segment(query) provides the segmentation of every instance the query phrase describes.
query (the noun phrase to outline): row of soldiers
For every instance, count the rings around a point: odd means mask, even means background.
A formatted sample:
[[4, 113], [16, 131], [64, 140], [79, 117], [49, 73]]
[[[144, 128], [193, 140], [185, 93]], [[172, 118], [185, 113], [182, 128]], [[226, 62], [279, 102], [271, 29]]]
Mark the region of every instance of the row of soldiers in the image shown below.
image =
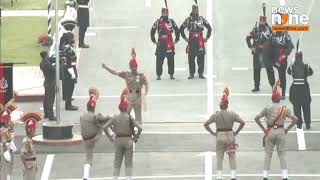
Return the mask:
[[[14, 153], [18, 150], [14, 142], [15, 135], [14, 130], [14, 124], [11, 118], [13, 111], [17, 108], [14, 101], [7, 103], [5, 108], [1, 109], [0, 114], [0, 175], [0, 180], [10, 180], [12, 176], [15, 159]], [[24, 113], [21, 117], [21, 121], [25, 123], [25, 130], [27, 136], [23, 139], [21, 148], [20, 153], [20, 158], [23, 165], [23, 180], [35, 180], [36, 178], [37, 167], [36, 158], [36, 152], [31, 138], [35, 136], [36, 126], [37, 122], [43, 119], [42, 114], [35, 112]]]
[[303, 124], [301, 114], [301, 109], [303, 109], [304, 119], [306, 124], [306, 128], [310, 129], [311, 120], [310, 109], [311, 98], [309, 86], [307, 79], [307, 77], [313, 74], [312, 68], [307, 64], [303, 64], [303, 55], [299, 47], [300, 40], [298, 40], [296, 48], [295, 59], [294, 63], [288, 67], [288, 57], [294, 48], [290, 35], [285, 31], [279, 31], [273, 32], [267, 22], [266, 11], [266, 4], [264, 3], [262, 7], [263, 13], [259, 20], [259, 24], [256, 24], [252, 31], [247, 35], [246, 40], [248, 46], [251, 50], [253, 57], [253, 71], [254, 87], [251, 92], [256, 92], [260, 91], [260, 78], [261, 68], [266, 68], [267, 76], [271, 87], [275, 86], [274, 66], [278, 71], [282, 93], [281, 99], [285, 99], [286, 91], [286, 73], [293, 76], [293, 83], [290, 88], [289, 99], [293, 105], [294, 113], [299, 119], [297, 127], [301, 129]]

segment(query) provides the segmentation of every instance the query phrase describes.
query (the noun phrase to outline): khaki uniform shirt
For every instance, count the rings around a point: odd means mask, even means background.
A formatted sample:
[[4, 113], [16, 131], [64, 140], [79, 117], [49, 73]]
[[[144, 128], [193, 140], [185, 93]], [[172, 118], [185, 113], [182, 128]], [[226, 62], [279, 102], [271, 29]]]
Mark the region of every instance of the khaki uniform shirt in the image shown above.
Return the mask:
[[82, 137], [89, 138], [96, 136], [97, 134], [102, 132], [102, 128], [104, 125], [110, 118], [109, 116], [105, 117], [104, 117], [100, 114], [97, 115], [91, 112], [87, 112], [89, 113], [86, 113], [80, 117], [81, 133]]
[[[121, 113], [118, 115], [116, 115], [111, 118], [107, 123], [105, 126], [108, 126], [110, 123], [113, 128], [112, 128], [115, 133], [115, 134], [120, 135], [130, 135], [132, 134], [130, 126], [130, 116], [126, 113]], [[141, 128], [140, 124], [136, 122], [132, 117], [132, 122], [135, 127], [139, 127]]]
[[36, 153], [35, 148], [32, 142], [32, 139], [28, 138], [30, 137], [25, 137], [23, 140], [22, 144], [21, 153], [21, 154], [26, 156], [26, 159], [34, 158], [36, 157]]
[[144, 86], [148, 87], [148, 82], [146, 76], [142, 73], [138, 73], [137, 75], [133, 75], [131, 72], [127, 71], [123, 71], [119, 73], [119, 76], [124, 79], [125, 79], [127, 86], [127, 87], [129, 91], [128, 99], [131, 103], [141, 96], [141, 90], [143, 85], [146, 85]]
[[243, 122], [239, 115], [231, 111], [226, 110], [222, 110], [212, 115], [206, 123], [215, 123], [217, 129], [232, 129], [235, 121], [239, 123]]
[[[266, 119], [267, 126], [268, 125], [272, 125], [279, 113], [282, 106], [282, 105], [275, 103], [274, 104], [266, 106], [260, 113], [259, 116], [263, 117], [263, 115]], [[282, 116], [276, 125], [284, 125], [285, 121], [287, 116], [291, 116], [292, 114], [292, 112], [286, 106], [285, 111], [285, 116]]]

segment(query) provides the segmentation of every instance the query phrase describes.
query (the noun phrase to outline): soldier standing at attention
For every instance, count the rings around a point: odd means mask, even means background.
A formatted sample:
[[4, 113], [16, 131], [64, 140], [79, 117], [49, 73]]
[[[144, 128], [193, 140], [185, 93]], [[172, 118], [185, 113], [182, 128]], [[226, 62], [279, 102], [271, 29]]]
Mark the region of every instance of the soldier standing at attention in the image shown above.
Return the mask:
[[[99, 113], [100, 114], [95, 114], [95, 112], [96, 102], [99, 96], [99, 90], [93, 87], [89, 89], [89, 97], [90, 97], [87, 103], [87, 111], [89, 111], [80, 117], [81, 135], [83, 139], [85, 147], [86, 155], [86, 162], [84, 166], [84, 171], [83, 180], [89, 180], [90, 168], [92, 165], [93, 154], [93, 150], [97, 141], [101, 138], [102, 132], [102, 128], [105, 124], [110, 118], [109, 116], [105, 117], [104, 117]], [[110, 136], [108, 132], [106, 135], [110, 138], [112, 137]]]
[[48, 118], [49, 120], [54, 121], [56, 120], [56, 117], [54, 115], [53, 108], [55, 97], [56, 84], [55, 73], [55, 67], [52, 62], [51, 63], [48, 54], [48, 52], [44, 51], [43, 50], [40, 54], [42, 60], [40, 64], [40, 68], [42, 71], [45, 79], [43, 84], [45, 91], [43, 102], [44, 114], [44, 118]]
[[[229, 94], [229, 89], [225, 87], [224, 93], [219, 103], [221, 111], [219, 111], [212, 115], [209, 120], [204, 123], [205, 129], [213, 135], [217, 137], [216, 144], [217, 169], [217, 180], [222, 180], [223, 174], [222, 176], [223, 159], [225, 151], [228, 154], [231, 172], [231, 180], [236, 180], [236, 150], [238, 146], [235, 142], [235, 136], [244, 128], [245, 122], [240, 118], [238, 114], [227, 110], [229, 102], [228, 98]], [[240, 123], [238, 128], [234, 133], [233, 128], [235, 122]], [[212, 123], [216, 123], [216, 133], [210, 127]]]
[[[194, 78], [195, 68], [195, 60], [197, 57], [197, 61], [199, 78], [204, 79], [206, 78], [203, 76], [204, 68], [205, 47], [204, 43], [206, 43], [209, 38], [210, 38], [212, 29], [209, 23], [204, 17], [200, 16], [199, 15], [199, 9], [197, 4], [197, 0], [196, 3], [192, 7], [192, 11], [190, 17], [186, 18], [186, 19], [180, 27], [180, 31], [181, 35], [186, 42], [188, 43], [187, 50], [186, 50], [188, 55], [189, 71], [190, 75], [187, 79], [192, 79]], [[187, 38], [184, 31], [186, 27], [189, 32], [189, 37]], [[207, 29], [207, 34], [205, 39], [203, 36], [203, 32], [206, 27]]]
[[[286, 136], [289, 130], [296, 124], [298, 120], [296, 116], [292, 114], [290, 110], [284, 106], [279, 104], [281, 96], [281, 89], [278, 82], [275, 86], [273, 89], [272, 96], [272, 100], [273, 104], [264, 108], [255, 118], [256, 123], [257, 123], [264, 133], [263, 143], [265, 151], [264, 167], [263, 174], [263, 180], [268, 180], [270, 167], [273, 151], [275, 145], [277, 147], [277, 151], [281, 166], [282, 172], [282, 176], [283, 180], [288, 180], [288, 173], [286, 159]], [[284, 124], [287, 117], [292, 120], [290, 124], [287, 128], [284, 128]], [[266, 119], [267, 128], [262, 125], [261, 118], [265, 117]]]
[[[170, 79], [175, 79], [174, 76], [174, 65], [175, 45], [179, 40], [180, 34], [179, 29], [173, 19], [169, 18], [169, 11], [167, 5], [167, 1], [165, 0], [166, 4], [166, 8], [162, 8], [161, 12], [161, 16], [153, 25], [150, 33], [152, 42], [157, 46], [156, 49], [155, 56], [156, 54], [156, 68], [157, 80], [161, 80], [162, 70], [164, 59], [167, 58], [168, 70], [169, 76], [170, 74]], [[156, 31], [158, 34], [158, 41], [156, 41], [155, 36]], [[175, 41], [173, 41], [172, 33], [174, 32], [175, 34]]]
[[85, 34], [89, 25], [89, 19], [90, 21], [89, 14], [89, 0], [77, 0], [78, 5], [77, 14], [79, 30], [79, 45], [77, 45], [81, 48], [89, 48], [89, 45], [85, 44], [84, 42]]
[[302, 108], [304, 117], [304, 120], [306, 125], [306, 129], [310, 129], [311, 119], [310, 111], [311, 95], [308, 80], [307, 82], [307, 77], [312, 75], [313, 74], [313, 70], [312, 69], [308, 64], [304, 64], [303, 59], [303, 54], [299, 49], [299, 40], [297, 43], [297, 51], [295, 55], [295, 60], [293, 64], [289, 66], [288, 70], [287, 71], [289, 75], [292, 75], [293, 81], [293, 82], [290, 88], [289, 95], [289, 99], [293, 106], [294, 112], [298, 119], [297, 126], [297, 128], [301, 129], [303, 124], [301, 112], [301, 108]]
[[[256, 24], [252, 31], [247, 35], [246, 40], [247, 45], [251, 50], [251, 52], [253, 56], [253, 64], [254, 88], [250, 91], [255, 92], [261, 91], [260, 90], [261, 68], [264, 67], [266, 68], [268, 78], [271, 89], [274, 85], [275, 81], [275, 77], [273, 67], [273, 63], [272, 59], [270, 55], [271, 47], [271, 35], [272, 31], [266, 20], [266, 7], [264, 2], [263, 7], [263, 14], [264, 15], [260, 16], [259, 23], [258, 27], [256, 22]], [[252, 44], [251, 40], [253, 40]]]
[[[115, 135], [115, 139], [111, 140], [115, 142], [115, 157], [114, 161], [113, 180], [117, 180], [120, 174], [120, 170], [123, 159], [124, 156], [125, 160], [125, 173], [127, 177], [127, 180], [132, 180], [133, 150], [133, 142], [136, 142], [142, 132], [142, 128], [140, 124], [136, 121], [127, 113], [127, 109], [130, 103], [126, 99], [125, 94], [121, 95], [121, 99], [120, 103], [118, 107], [120, 111], [120, 114], [113, 116], [106, 124], [103, 128], [105, 132], [110, 128], [111, 128]], [[138, 132], [135, 132], [134, 128], [137, 128]]]
[[25, 128], [27, 136], [23, 139], [21, 151], [20, 156], [24, 167], [23, 174], [23, 180], [34, 180], [36, 179], [37, 167], [36, 154], [35, 147], [33, 144], [32, 138], [35, 136], [36, 126], [37, 122], [41, 120], [43, 118], [41, 114], [36, 112], [27, 112], [29, 113], [24, 113], [21, 118], [22, 121], [26, 124]]
[[126, 81], [127, 88], [129, 93], [127, 98], [129, 102], [129, 105], [127, 109], [130, 114], [131, 111], [133, 107], [133, 109], [135, 114], [135, 118], [141, 125], [142, 123], [142, 92], [141, 92], [143, 85], [145, 89], [145, 94], [146, 96], [149, 90], [149, 84], [145, 75], [144, 74], [137, 71], [138, 65], [136, 58], [136, 53], [134, 47], [131, 52], [132, 59], [130, 60], [129, 64], [131, 71], [132, 72], [126, 71], [124, 71], [118, 72], [112, 69], [105, 64], [103, 62], [102, 67], [111, 73], [111, 74], [116, 75], [122, 78]]

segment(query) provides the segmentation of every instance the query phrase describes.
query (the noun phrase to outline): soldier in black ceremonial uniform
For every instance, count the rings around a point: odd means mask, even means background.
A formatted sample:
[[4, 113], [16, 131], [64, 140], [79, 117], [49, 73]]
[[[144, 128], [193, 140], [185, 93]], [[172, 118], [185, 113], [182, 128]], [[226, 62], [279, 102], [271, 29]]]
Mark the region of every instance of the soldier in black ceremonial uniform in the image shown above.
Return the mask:
[[[161, 13], [162, 13], [160, 18], [156, 20], [156, 21], [153, 25], [150, 33], [152, 42], [157, 46], [155, 54], [156, 56], [156, 68], [157, 80], [161, 80], [161, 77], [163, 70], [162, 70], [164, 59], [167, 58], [168, 70], [168, 74], [170, 75], [170, 79], [174, 79], [174, 61], [175, 49], [175, 45], [179, 40], [180, 35], [178, 26], [176, 24], [174, 20], [168, 17], [169, 15], [169, 11], [167, 7], [166, 8], [162, 8]], [[158, 34], [158, 41], [156, 41], [155, 36], [156, 31]], [[173, 41], [172, 33], [174, 32], [175, 34], [175, 40]]]
[[305, 124], [307, 129], [310, 129], [311, 120], [310, 109], [311, 97], [309, 85], [307, 79], [307, 77], [312, 75], [313, 74], [313, 70], [312, 69], [308, 64], [304, 64], [303, 59], [303, 54], [299, 49], [299, 42], [298, 40], [297, 47], [297, 51], [295, 55], [295, 60], [293, 64], [289, 66], [288, 71], [287, 69], [288, 74], [292, 75], [293, 79], [293, 82], [290, 88], [289, 93], [289, 99], [293, 106], [294, 112], [294, 114], [298, 117], [297, 128], [301, 129], [303, 124], [301, 112], [301, 108], [302, 108], [304, 117]]
[[72, 104], [72, 97], [75, 85], [77, 82], [77, 76], [78, 78], [77, 69], [76, 63], [77, 65], [77, 59], [74, 48], [70, 45], [66, 45], [64, 48], [62, 53], [65, 58], [63, 70], [63, 85], [65, 88], [65, 109], [73, 111], [78, 110], [78, 107], [73, 105]]
[[40, 64], [40, 68], [42, 71], [45, 79], [43, 84], [45, 91], [43, 103], [44, 113], [44, 117], [49, 119], [50, 120], [56, 120], [55, 115], [54, 117], [53, 107], [55, 96], [56, 83], [55, 72], [55, 64], [53, 60], [52, 62], [48, 55], [48, 52], [44, 51], [43, 50], [40, 54], [42, 60]]
[[78, 5], [77, 14], [79, 30], [79, 47], [82, 48], [89, 48], [89, 45], [85, 44], [84, 41], [85, 34], [89, 25], [89, 0], [77, 0]]
[[[188, 42], [188, 45], [186, 50], [188, 55], [189, 71], [190, 75], [187, 79], [192, 79], [194, 78], [195, 68], [195, 58], [197, 58], [197, 61], [199, 78], [204, 79], [205, 79], [204, 75], [203, 77], [204, 67], [205, 45], [203, 44], [210, 38], [212, 29], [209, 23], [206, 19], [201, 16], [199, 16], [199, 11], [198, 6], [199, 5], [195, 4], [192, 7], [192, 11], [190, 15], [190, 17], [186, 18], [186, 19], [180, 27], [180, 31], [181, 35], [186, 42]], [[206, 38], [203, 38], [203, 32], [206, 27], [207, 29], [207, 33]], [[187, 38], [184, 31], [186, 27], [189, 32], [189, 37]]]
[[[264, 15], [260, 16], [259, 25], [256, 24], [252, 31], [247, 35], [246, 40], [248, 47], [249, 48], [250, 48], [253, 55], [253, 63], [254, 83], [254, 87], [251, 92], [255, 92], [260, 91], [260, 86], [261, 68], [264, 67], [266, 68], [268, 78], [270, 86], [273, 87], [275, 82], [274, 72], [273, 67], [273, 63], [270, 55], [271, 47], [271, 40], [270, 40], [272, 32], [270, 27], [266, 21], [266, 18], [265, 13], [266, 7], [264, 3], [263, 6], [263, 14]], [[251, 40], [253, 40], [253, 43], [251, 43]]]
[[288, 62], [287, 64], [287, 59], [291, 52], [294, 47], [293, 43], [292, 43], [290, 35], [286, 32], [280, 31], [276, 31], [278, 32], [273, 32], [271, 36], [272, 44], [272, 57], [274, 62], [274, 66], [277, 68], [278, 72], [282, 90], [282, 95], [281, 99], [285, 99], [286, 85], [286, 73]]

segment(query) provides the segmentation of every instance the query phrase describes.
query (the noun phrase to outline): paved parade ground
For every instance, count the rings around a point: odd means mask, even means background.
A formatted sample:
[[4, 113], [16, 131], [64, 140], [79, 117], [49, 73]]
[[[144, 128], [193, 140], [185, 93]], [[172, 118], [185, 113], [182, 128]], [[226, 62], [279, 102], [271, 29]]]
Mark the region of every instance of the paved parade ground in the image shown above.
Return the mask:
[[[254, 121], [254, 117], [270, 102], [271, 92], [264, 68], [261, 74], [261, 92], [252, 94], [253, 82], [252, 55], [245, 42], [245, 38], [261, 14], [262, 0], [198, 0], [200, 14], [206, 18], [213, 28], [212, 35], [207, 45], [206, 65], [205, 80], [196, 78], [188, 81], [189, 74], [187, 56], [185, 52], [186, 42], [181, 38], [176, 46], [175, 65], [175, 80], [170, 80], [168, 75], [166, 61], [164, 65], [164, 71], [161, 82], [156, 80], [155, 65], [155, 47], [150, 38], [150, 30], [156, 19], [160, 17], [160, 11], [164, 4], [161, 0], [93, 0], [90, 12], [90, 27], [87, 32], [86, 42], [90, 45], [90, 49], [80, 49], [79, 54], [78, 70], [79, 77], [74, 94], [74, 104], [79, 105], [79, 111], [73, 112], [64, 111], [64, 101], [61, 102], [61, 121], [74, 123], [74, 133], [79, 134], [79, 118], [86, 110], [86, 104], [88, 97], [88, 88], [95, 85], [100, 91], [101, 95], [98, 101], [96, 111], [106, 115], [112, 115], [118, 112], [119, 96], [126, 83], [118, 77], [112, 75], [101, 67], [102, 62], [117, 70], [128, 70], [131, 48], [136, 48], [138, 64], [138, 69], [146, 74], [150, 84], [150, 91], [146, 98], [146, 105], [143, 112], [143, 132], [138, 142], [135, 146], [134, 163], [134, 179], [168, 179], [195, 180], [215, 178], [216, 170], [215, 147], [215, 138], [205, 131], [203, 124], [209, 117], [210, 113], [218, 110], [218, 103], [224, 87], [229, 86], [231, 90], [229, 109], [236, 112], [245, 120], [246, 124], [242, 132], [236, 137], [240, 148], [237, 154], [237, 172], [240, 180], [262, 179], [264, 153], [262, 145], [262, 133]], [[320, 11], [320, 0], [285, 0], [287, 6], [298, 6], [300, 10], [310, 15], [310, 31], [303, 34], [290, 32], [294, 44], [302, 34], [301, 49], [304, 54], [304, 61], [310, 64], [314, 71], [314, 75], [308, 78], [312, 95], [311, 112], [312, 126], [311, 130], [298, 130], [294, 127], [287, 137], [289, 178], [296, 180], [320, 180], [320, 165], [319, 161], [320, 149], [320, 113], [318, 105], [320, 104], [319, 63]], [[51, 146], [37, 145], [38, 159], [38, 178], [64, 180], [82, 179], [85, 156], [83, 144], [81, 144], [66, 146]], [[91, 174], [92, 179], [100, 180], [111, 179], [113, 166], [113, 147], [106, 137], [102, 137], [96, 146]], [[190, 12], [194, 0], [168, 0], [170, 17], [174, 19], [179, 27]], [[17, 103], [19, 111], [41, 110], [42, 102]], [[272, 180], [280, 179], [280, 164], [275, 151], [271, 168]], [[13, 180], [21, 180], [22, 172], [22, 165], [20, 161], [15, 165]], [[279, 0], [266, 0], [268, 22], [270, 22], [270, 6], [279, 6]], [[18, 147], [24, 134], [23, 125], [17, 124], [17, 141]], [[224, 159], [224, 169], [225, 179], [230, 179], [228, 158]], [[287, 76], [287, 94], [292, 81], [291, 77]], [[292, 110], [288, 97], [282, 103], [287, 105]], [[287, 61], [292, 62], [295, 50], [294, 49]], [[213, 104], [207, 101], [213, 96]], [[122, 168], [121, 176], [125, 174]]]

